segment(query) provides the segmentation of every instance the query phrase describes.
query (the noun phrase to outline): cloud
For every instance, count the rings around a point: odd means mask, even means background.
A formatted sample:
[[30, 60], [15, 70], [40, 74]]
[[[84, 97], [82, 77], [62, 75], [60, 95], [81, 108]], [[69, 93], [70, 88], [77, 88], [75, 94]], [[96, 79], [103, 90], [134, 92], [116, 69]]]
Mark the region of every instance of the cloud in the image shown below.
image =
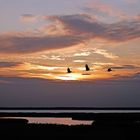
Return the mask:
[[114, 63], [104, 62], [95, 62], [91, 64], [99, 66], [97, 65], [101, 66], [99, 65], [103, 66], [114, 65]]
[[58, 20], [64, 25], [67, 30], [69, 30], [69, 33], [78, 35], [82, 36], [82, 35], [87, 39], [100, 38], [109, 40], [114, 41], [120, 42], [121, 41], [125, 41], [129, 39], [132, 39], [140, 37], [140, 24], [139, 20], [137, 20], [127, 21], [127, 20], [111, 24], [102, 23], [88, 15], [82, 14], [80, 15], [72, 15], [62, 16], [58, 16], [57, 19]]
[[107, 50], [95, 48], [93, 48], [89, 51], [81, 52], [73, 54], [73, 56], [79, 56], [77, 57], [82, 56], [83, 56], [83, 57], [91, 55], [92, 53], [101, 55], [105, 57], [105, 58], [116, 59], [120, 57], [112, 53], [107, 51]]
[[92, 53], [90, 52], [83, 52], [79, 53], [76, 53], [72, 56], [88, 56]]
[[[131, 107], [139, 107], [140, 105], [140, 95], [139, 93], [140, 89], [139, 82], [136, 83], [136, 82], [131, 79], [126, 80], [128, 81], [114, 80], [103, 80], [97, 81], [93, 80], [89, 82], [88, 81], [70, 82], [62, 82], [62, 81], [58, 83], [53, 81], [40, 79], [30, 78], [1, 78], [0, 80], [4, 80], [12, 82], [12, 84], [2, 85], [1, 84], [0, 93], [0, 106], [3, 107], [9, 107], [7, 106], [16, 107], [30, 107], [28, 106], [37, 107], [35, 106], [42, 107], [47, 107], [45, 106], [52, 107], [60, 106], [64, 107], [69, 106], [69, 107], [74, 106], [87, 106], [91, 107], [95, 106], [102, 107], [106, 106], [111, 107]], [[93, 90], [96, 94], [93, 94]]]
[[18, 37], [17, 36], [7, 37], [0, 36], [0, 43], [1, 41], [0, 49], [0, 53], [20, 53], [22, 54], [27, 53], [31, 53], [38, 52], [50, 49], [57, 49], [67, 47], [69, 47], [76, 44], [80, 43], [82, 40], [82, 38], [81, 37], [68, 35], [69, 36], [52, 36], [34, 37], [28, 37], [24, 36]]
[[37, 22], [37, 21], [39, 17], [39, 16], [34, 15], [30, 14], [23, 14], [22, 16], [21, 14], [20, 20], [21, 22], [26, 23], [32, 23]]
[[131, 21], [124, 21], [116, 23], [113, 24], [109, 26], [110, 27], [106, 29], [107, 36], [105, 36], [109, 39], [115, 40], [118, 41], [123, 41], [131, 39], [138, 38], [140, 37], [140, 22], [138, 20], [135, 20]]
[[46, 57], [46, 59], [55, 60], [61, 61], [66, 59], [61, 57], [62, 56], [56, 55], [51, 55], [50, 57]]
[[113, 5], [106, 4], [100, 1], [96, 1], [94, 2], [88, 3], [83, 7], [81, 9], [88, 13], [91, 12], [98, 16], [103, 16], [101, 17], [105, 16], [116, 17], [119, 19], [126, 19], [127, 15], [122, 11], [121, 10], [116, 8], [117, 7], [111, 6]]
[[0, 62], [0, 68], [9, 67], [14, 67], [19, 65], [23, 63], [20, 62]]
[[130, 75], [124, 76], [121, 75], [118, 75], [119, 77], [118, 81], [120, 79], [122, 81], [129, 81], [130, 83], [133, 82], [136, 84], [139, 84], [140, 80], [140, 72], [136, 72]]
[[58, 36], [63, 35], [69, 34], [68, 33], [63, 24], [58, 20], [57, 21], [57, 16], [47, 16], [45, 17], [44, 15], [43, 20], [48, 21], [49, 24], [45, 25], [47, 26], [43, 26], [39, 28], [38, 27], [38, 31], [44, 34], [45, 35], [60, 35]]
[[123, 65], [121, 66], [116, 66], [111, 68], [116, 69], [133, 69], [140, 68], [134, 65]]
[[[92, 39], [100, 38], [101, 39], [118, 42], [125, 41], [132, 39], [134, 39], [140, 37], [140, 24], [139, 20], [128, 21], [124, 21], [111, 24], [102, 23], [88, 15], [82, 14], [79, 14], [75, 15], [70, 15], [54, 16], [50, 16], [45, 20], [50, 20], [52, 25], [55, 26], [57, 20], [57, 23], [63, 26], [63, 31], [66, 31], [62, 34], [57, 31], [58, 28], [53, 28], [55, 29], [57, 34], [49, 34], [45, 35], [43, 30], [35, 32], [29, 34], [23, 31], [23, 32], [18, 33], [14, 33], [10, 35], [6, 34], [1, 34], [0, 37], [0, 53], [6, 53], [10, 54], [21, 53], [19, 54], [31, 53], [40, 52], [45, 50], [56, 49], [64, 48], [74, 46], [72, 45], [77, 45], [81, 43], [85, 43]], [[110, 55], [107, 56], [106, 52], [101, 51], [100, 53], [104, 54], [104, 56], [109, 57], [113, 57]], [[50, 26], [49, 24], [48, 29]], [[60, 27], [59, 30], [61, 29]]]
[[4, 80], [0, 80], [0, 84], [8, 84], [12, 83], [12, 82]]
[[75, 34], [81, 34], [88, 35], [89, 38], [90, 36], [91, 34], [92, 36], [94, 35], [96, 36], [102, 33], [102, 31], [104, 31], [106, 27], [105, 24], [99, 22], [95, 19], [87, 15], [83, 14], [79, 15], [70, 15], [62, 16], [58, 17], [58, 21], [59, 19], [60, 21], [70, 33]]
[[73, 60], [73, 62], [78, 63], [85, 63], [87, 61], [85, 60]]
[[140, 80], [140, 72], [137, 73], [132, 76], [132, 78]]
[[109, 52], [106, 51], [108, 50], [98, 49], [94, 49], [94, 52], [92, 52], [98, 54], [102, 55], [107, 58], [114, 59], [118, 58], [119, 57]]

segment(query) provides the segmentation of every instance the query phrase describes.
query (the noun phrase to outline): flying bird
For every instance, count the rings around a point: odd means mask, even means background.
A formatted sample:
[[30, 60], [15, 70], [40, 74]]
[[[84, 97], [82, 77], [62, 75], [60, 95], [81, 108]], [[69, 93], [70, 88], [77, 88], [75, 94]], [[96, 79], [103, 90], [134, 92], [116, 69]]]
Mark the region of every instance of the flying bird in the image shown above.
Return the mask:
[[109, 67], [107, 71], [110, 72], [113, 70], [110, 68]]
[[[88, 65], [86, 63], [85, 66], [86, 71], [90, 71], [90, 69]], [[87, 73], [83, 73], [82, 75], [90, 75], [92, 74], [85, 72]]]
[[90, 71], [90, 69], [88, 65], [87, 64], [85, 65], [86, 71]]
[[72, 71], [71, 72], [70, 68], [67, 68], [67, 73], [71, 73]]

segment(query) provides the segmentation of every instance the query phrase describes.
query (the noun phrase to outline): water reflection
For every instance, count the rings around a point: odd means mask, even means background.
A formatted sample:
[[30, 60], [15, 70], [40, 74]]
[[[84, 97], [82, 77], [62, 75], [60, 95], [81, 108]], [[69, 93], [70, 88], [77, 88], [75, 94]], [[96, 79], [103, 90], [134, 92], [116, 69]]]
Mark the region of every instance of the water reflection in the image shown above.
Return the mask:
[[126, 110], [116, 110], [118, 109], [114, 110], [25, 110], [27, 109], [23, 110], [16, 110], [12, 109], [14, 110], [0, 110], [0, 113], [4, 113], [2, 112], [9, 113], [140, 113], [140, 110], [128, 110], [130, 109]]
[[72, 120], [72, 118], [63, 118], [49, 117], [3, 117], [6, 118], [13, 118], [18, 119], [16, 118], [21, 119], [26, 119], [30, 122], [27, 123], [33, 123], [48, 124], [56, 124], [71, 125], [88, 125], [92, 124], [93, 121], [86, 121], [76, 120]]

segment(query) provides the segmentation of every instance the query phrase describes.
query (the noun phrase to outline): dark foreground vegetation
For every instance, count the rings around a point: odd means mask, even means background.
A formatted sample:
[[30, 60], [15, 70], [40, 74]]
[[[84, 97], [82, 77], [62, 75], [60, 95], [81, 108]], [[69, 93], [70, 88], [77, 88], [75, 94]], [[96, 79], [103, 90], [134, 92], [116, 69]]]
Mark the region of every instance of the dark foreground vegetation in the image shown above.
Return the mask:
[[[131, 113], [130, 114], [126, 113], [120, 113], [100, 114], [102, 113], [96, 114], [88, 114], [84, 115], [80, 114], [77, 113], [73, 114], [68, 113], [67, 116], [73, 116], [73, 119], [87, 120], [91, 120], [94, 118], [95, 122], [91, 125], [84, 125], [70, 126], [64, 125], [44, 124], [29, 124], [27, 119], [0, 119], [0, 139], [7, 139], [12, 140], [10, 139], [19, 140], [36, 139], [40, 140], [55, 139], [66, 139], [64, 140], [71, 139], [85, 139], [104, 140], [125, 140], [130, 139], [134, 140], [136, 139], [140, 139], [140, 114], [134, 113], [135, 114]], [[61, 112], [58, 116], [62, 116]], [[2, 117], [5, 114], [1, 114]]]

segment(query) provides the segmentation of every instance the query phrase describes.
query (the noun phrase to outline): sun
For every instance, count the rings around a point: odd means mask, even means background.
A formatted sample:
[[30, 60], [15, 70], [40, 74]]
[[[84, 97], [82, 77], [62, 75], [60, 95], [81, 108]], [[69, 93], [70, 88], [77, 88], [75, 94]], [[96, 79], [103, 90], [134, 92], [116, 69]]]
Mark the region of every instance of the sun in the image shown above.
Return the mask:
[[69, 73], [71, 74], [67, 74], [54, 77], [56, 78], [56, 79], [68, 81], [73, 80], [78, 80], [82, 79], [82, 75], [79, 73]]

